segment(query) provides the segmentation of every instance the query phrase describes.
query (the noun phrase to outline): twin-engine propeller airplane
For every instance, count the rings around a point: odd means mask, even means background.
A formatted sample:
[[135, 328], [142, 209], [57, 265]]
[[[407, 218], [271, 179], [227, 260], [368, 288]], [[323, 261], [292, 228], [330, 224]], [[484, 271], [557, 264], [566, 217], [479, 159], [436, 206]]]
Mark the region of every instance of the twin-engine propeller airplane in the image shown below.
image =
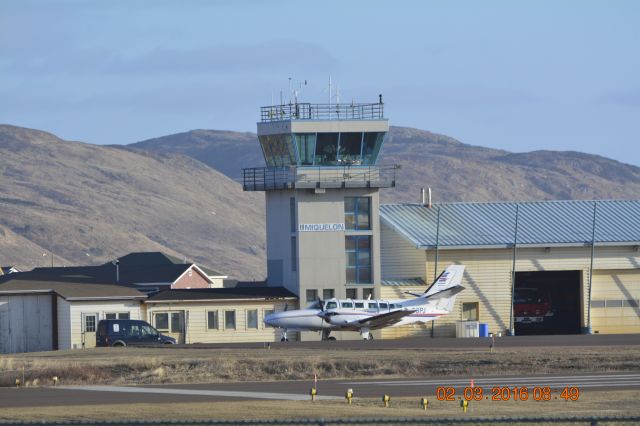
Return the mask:
[[461, 265], [450, 265], [427, 289], [423, 294], [407, 293], [417, 297], [413, 299], [392, 301], [380, 300], [355, 300], [351, 299], [339, 300], [335, 298], [323, 301], [319, 300], [311, 304], [306, 309], [292, 310], [286, 310], [268, 315], [264, 320], [265, 324], [274, 327], [283, 329], [283, 336], [281, 341], [287, 341], [287, 331], [322, 331], [322, 340], [336, 340], [330, 336], [331, 331], [358, 331], [363, 339], [372, 340], [371, 330], [414, 323], [425, 323], [436, 319], [451, 312], [453, 308], [456, 295], [464, 289], [461, 282], [465, 267]]

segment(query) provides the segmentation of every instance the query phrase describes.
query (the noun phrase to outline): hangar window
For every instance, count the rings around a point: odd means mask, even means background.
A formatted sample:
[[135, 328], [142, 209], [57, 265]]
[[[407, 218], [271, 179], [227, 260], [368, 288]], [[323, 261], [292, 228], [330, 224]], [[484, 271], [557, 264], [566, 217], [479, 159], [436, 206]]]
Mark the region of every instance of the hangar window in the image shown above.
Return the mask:
[[639, 306], [638, 301], [639, 300], [630, 299], [626, 299], [628, 300], [624, 300], [624, 307], [632, 307], [636, 308]]
[[331, 299], [335, 297], [335, 293], [334, 289], [323, 289], [323, 300], [326, 300]]
[[356, 288], [348, 288], [350, 289], [346, 289], [346, 297], [350, 299], [357, 299], [358, 297], [358, 289]]
[[208, 311], [207, 314], [207, 328], [210, 330], [215, 330], [219, 329], [218, 311], [216, 310], [212, 310], [214, 311]]
[[479, 321], [479, 302], [467, 302], [462, 304], [462, 319], [469, 321]]
[[235, 330], [236, 328], [236, 311], [234, 310], [228, 310], [230, 311], [225, 311], [225, 329], [231, 329]]
[[307, 289], [306, 292], [306, 297], [307, 303], [310, 303], [316, 301], [318, 298], [318, 290], [316, 289]]
[[614, 307], [619, 308], [617, 307], [622, 307], [623, 303], [623, 301], [621, 300], [607, 300], [606, 303], [606, 307], [609, 308]]
[[256, 309], [251, 309], [253, 310], [248, 310], [246, 311], [247, 319], [247, 328], [254, 329], [258, 329], [258, 310]]
[[605, 306], [605, 300], [592, 300], [591, 305], [592, 308], [604, 308]]

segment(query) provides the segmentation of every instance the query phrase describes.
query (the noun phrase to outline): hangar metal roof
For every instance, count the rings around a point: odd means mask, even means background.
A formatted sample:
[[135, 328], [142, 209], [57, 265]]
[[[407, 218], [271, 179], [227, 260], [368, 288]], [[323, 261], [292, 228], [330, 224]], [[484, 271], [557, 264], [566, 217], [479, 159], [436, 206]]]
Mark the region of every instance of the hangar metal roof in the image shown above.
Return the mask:
[[[532, 246], [576, 246], [591, 245], [595, 211], [595, 245], [640, 245], [640, 200], [628, 200], [620, 201], [608, 200], [603, 201], [547, 201], [525, 202], [468, 202], [436, 204], [429, 208], [421, 204], [386, 204], [380, 206], [380, 217], [383, 222], [398, 232], [419, 248], [433, 248], [437, 245], [441, 248], [484, 248], [513, 246], [515, 235], [516, 211], [518, 220], [517, 245]], [[438, 219], [438, 210], [440, 215], [438, 237], [436, 231]]]

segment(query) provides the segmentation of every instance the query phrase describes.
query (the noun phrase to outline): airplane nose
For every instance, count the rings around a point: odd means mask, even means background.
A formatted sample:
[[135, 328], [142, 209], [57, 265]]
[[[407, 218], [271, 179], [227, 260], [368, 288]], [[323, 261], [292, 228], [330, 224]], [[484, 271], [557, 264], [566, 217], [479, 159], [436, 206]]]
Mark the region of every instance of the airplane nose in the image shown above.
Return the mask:
[[275, 321], [276, 319], [275, 314], [268, 314], [264, 319], [264, 323], [269, 326], [275, 326]]

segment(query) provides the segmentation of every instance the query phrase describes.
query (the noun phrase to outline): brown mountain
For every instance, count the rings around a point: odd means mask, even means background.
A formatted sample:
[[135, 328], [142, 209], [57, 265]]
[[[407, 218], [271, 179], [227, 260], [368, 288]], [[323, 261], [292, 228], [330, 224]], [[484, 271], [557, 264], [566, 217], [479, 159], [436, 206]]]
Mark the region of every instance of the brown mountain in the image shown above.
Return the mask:
[[236, 182], [198, 161], [184, 155], [151, 153], [120, 147], [111, 147], [64, 141], [49, 133], [0, 124], [0, 265], [12, 264], [25, 269], [38, 265], [50, 264], [53, 252], [55, 264], [98, 264], [133, 251], [162, 251], [181, 258], [185, 257], [232, 276], [245, 279], [262, 279], [264, 275], [265, 254], [264, 205], [262, 193], [244, 193]]
[[[240, 178], [242, 167], [264, 166], [255, 134], [200, 130], [157, 138], [128, 146], [102, 146], [65, 141], [45, 132], [0, 124], [0, 264], [13, 264], [25, 269], [38, 265], [55, 264], [98, 264], [133, 251], [152, 250], [188, 258], [241, 279], [263, 279], [265, 272], [264, 200], [261, 193], [243, 193], [240, 185], [227, 177]], [[527, 153], [514, 153], [464, 144], [452, 138], [416, 129], [393, 127], [381, 155], [381, 164], [400, 164], [397, 188], [383, 191], [383, 201], [418, 201], [420, 186], [432, 186], [435, 201], [463, 200], [467, 201], [552, 199], [637, 198], [640, 193], [640, 168], [597, 156], [574, 152], [539, 151]], [[226, 176], [202, 163], [224, 172]]]
[[[515, 153], [465, 144], [446, 136], [412, 128], [392, 127], [379, 158], [381, 164], [400, 164], [396, 189], [383, 191], [383, 200], [388, 202], [403, 201], [418, 202], [421, 186], [432, 187], [435, 201], [475, 201], [561, 199], [636, 199], [640, 193], [640, 168], [598, 156], [575, 152], [551, 151], [537, 151], [526, 153]], [[187, 132], [148, 140], [129, 145], [131, 147], [157, 152], [176, 152], [191, 156], [238, 180], [243, 167], [265, 166], [255, 134], [202, 130]]]

